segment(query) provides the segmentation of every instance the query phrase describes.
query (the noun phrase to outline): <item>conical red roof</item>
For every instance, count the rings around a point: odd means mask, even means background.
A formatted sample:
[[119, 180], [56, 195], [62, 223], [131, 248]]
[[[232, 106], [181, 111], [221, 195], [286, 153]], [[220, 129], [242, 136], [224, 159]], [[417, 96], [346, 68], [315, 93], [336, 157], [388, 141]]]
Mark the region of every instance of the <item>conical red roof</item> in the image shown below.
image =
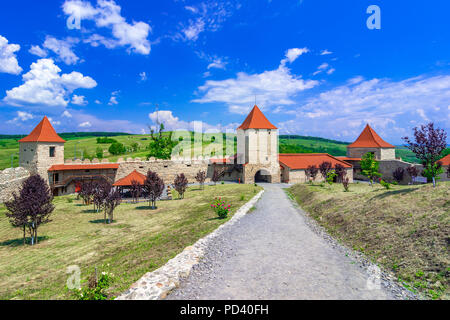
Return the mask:
[[120, 179], [112, 185], [115, 186], [131, 186], [133, 180], [138, 182], [141, 185], [143, 185], [146, 179], [146, 176], [142, 174], [135, 170], [127, 176], [121, 179]]
[[56, 133], [48, 118], [44, 116], [43, 120], [38, 124], [28, 136], [18, 141], [21, 142], [49, 142], [62, 143], [66, 142]]
[[348, 148], [394, 148], [396, 147], [386, 142], [367, 124], [365, 128], [356, 141], [348, 146]]
[[244, 129], [242, 130], [249, 129], [278, 129], [272, 124], [271, 124], [258, 107], [256, 104], [250, 113], [242, 124], [238, 129]]

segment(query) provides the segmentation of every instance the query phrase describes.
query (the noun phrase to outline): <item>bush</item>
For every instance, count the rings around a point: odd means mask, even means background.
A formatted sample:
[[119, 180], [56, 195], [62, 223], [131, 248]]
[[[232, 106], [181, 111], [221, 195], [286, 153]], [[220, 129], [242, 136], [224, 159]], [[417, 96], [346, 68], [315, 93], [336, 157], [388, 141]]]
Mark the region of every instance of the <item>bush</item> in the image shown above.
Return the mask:
[[392, 174], [395, 181], [399, 183], [403, 180], [405, 171], [402, 167], [399, 167], [395, 170], [394, 170]]
[[179, 198], [182, 199], [184, 198], [184, 194], [187, 188], [188, 182], [188, 181], [184, 174], [182, 172], [179, 176], [178, 174], [175, 179], [173, 184], [175, 189], [179, 195]]
[[125, 147], [122, 143], [116, 142], [111, 145], [108, 150], [110, 154], [115, 155], [120, 155], [125, 153], [126, 152], [126, 148]]
[[211, 203], [211, 208], [215, 211], [220, 219], [224, 219], [227, 218], [229, 212], [231, 207], [231, 204], [227, 205], [226, 202], [219, 197], [220, 198], [215, 198], [215, 199], [212, 205]]
[[107, 300], [108, 296], [106, 290], [110, 285], [112, 281], [113, 274], [106, 272], [102, 272], [98, 280], [97, 280], [95, 272], [89, 279], [88, 282], [88, 287], [80, 288], [78, 295], [78, 300]]
[[349, 192], [349, 179], [348, 177], [344, 177], [342, 182], [344, 189], [345, 192]]
[[97, 138], [97, 144], [108, 144], [117, 143], [118, 141], [112, 138], [104, 137], [101, 137]]
[[389, 190], [391, 188], [391, 184], [383, 180], [380, 180], [380, 184], [387, 190]]
[[97, 147], [96, 150], [96, 156], [98, 159], [102, 159], [103, 157], [103, 149], [101, 147]]

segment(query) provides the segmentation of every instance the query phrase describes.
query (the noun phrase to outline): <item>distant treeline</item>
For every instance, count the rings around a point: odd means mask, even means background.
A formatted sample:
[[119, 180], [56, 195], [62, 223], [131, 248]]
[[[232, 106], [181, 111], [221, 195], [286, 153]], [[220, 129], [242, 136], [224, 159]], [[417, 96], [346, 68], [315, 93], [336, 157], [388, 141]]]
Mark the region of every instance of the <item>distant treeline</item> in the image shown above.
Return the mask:
[[[105, 136], [109, 137], [118, 136], [124, 136], [131, 135], [127, 133], [113, 132], [74, 132], [72, 133], [59, 133], [59, 136], [67, 140], [78, 138], [100, 137], [105, 137]], [[28, 135], [1, 135], [0, 133], [0, 139], [14, 139], [18, 140], [23, 138]]]
[[292, 135], [280, 135], [279, 138], [282, 139], [292, 139], [292, 140], [296, 139], [300, 139], [316, 141], [320, 141], [324, 142], [331, 143], [346, 145], [350, 144], [349, 142], [345, 142], [328, 139], [324, 138], [308, 136]]
[[280, 144], [280, 153], [295, 153], [293, 154], [300, 153], [326, 153], [330, 154], [334, 156], [344, 156], [346, 155], [346, 151], [338, 148], [322, 146], [313, 147], [309, 147], [298, 145], [288, 145], [281, 143]]

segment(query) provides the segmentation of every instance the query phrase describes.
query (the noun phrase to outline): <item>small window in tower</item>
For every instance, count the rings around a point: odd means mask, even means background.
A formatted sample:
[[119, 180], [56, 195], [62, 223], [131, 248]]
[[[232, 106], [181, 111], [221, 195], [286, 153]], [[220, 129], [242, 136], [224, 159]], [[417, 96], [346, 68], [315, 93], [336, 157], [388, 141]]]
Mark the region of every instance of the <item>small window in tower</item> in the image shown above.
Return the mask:
[[26, 149], [22, 150], [25, 152], [26, 152]]
[[55, 147], [50, 147], [49, 150], [49, 156], [51, 157], [55, 157]]

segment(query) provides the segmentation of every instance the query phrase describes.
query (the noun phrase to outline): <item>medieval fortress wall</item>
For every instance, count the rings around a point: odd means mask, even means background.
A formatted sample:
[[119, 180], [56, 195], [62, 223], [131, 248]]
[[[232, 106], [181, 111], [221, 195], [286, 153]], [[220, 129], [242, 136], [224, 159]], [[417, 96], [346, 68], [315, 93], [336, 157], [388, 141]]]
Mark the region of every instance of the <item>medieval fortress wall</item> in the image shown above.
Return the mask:
[[21, 185], [24, 180], [30, 176], [30, 172], [21, 166], [16, 168], [8, 168], [0, 172], [0, 203], [8, 201], [12, 198], [12, 194], [20, 189]]

